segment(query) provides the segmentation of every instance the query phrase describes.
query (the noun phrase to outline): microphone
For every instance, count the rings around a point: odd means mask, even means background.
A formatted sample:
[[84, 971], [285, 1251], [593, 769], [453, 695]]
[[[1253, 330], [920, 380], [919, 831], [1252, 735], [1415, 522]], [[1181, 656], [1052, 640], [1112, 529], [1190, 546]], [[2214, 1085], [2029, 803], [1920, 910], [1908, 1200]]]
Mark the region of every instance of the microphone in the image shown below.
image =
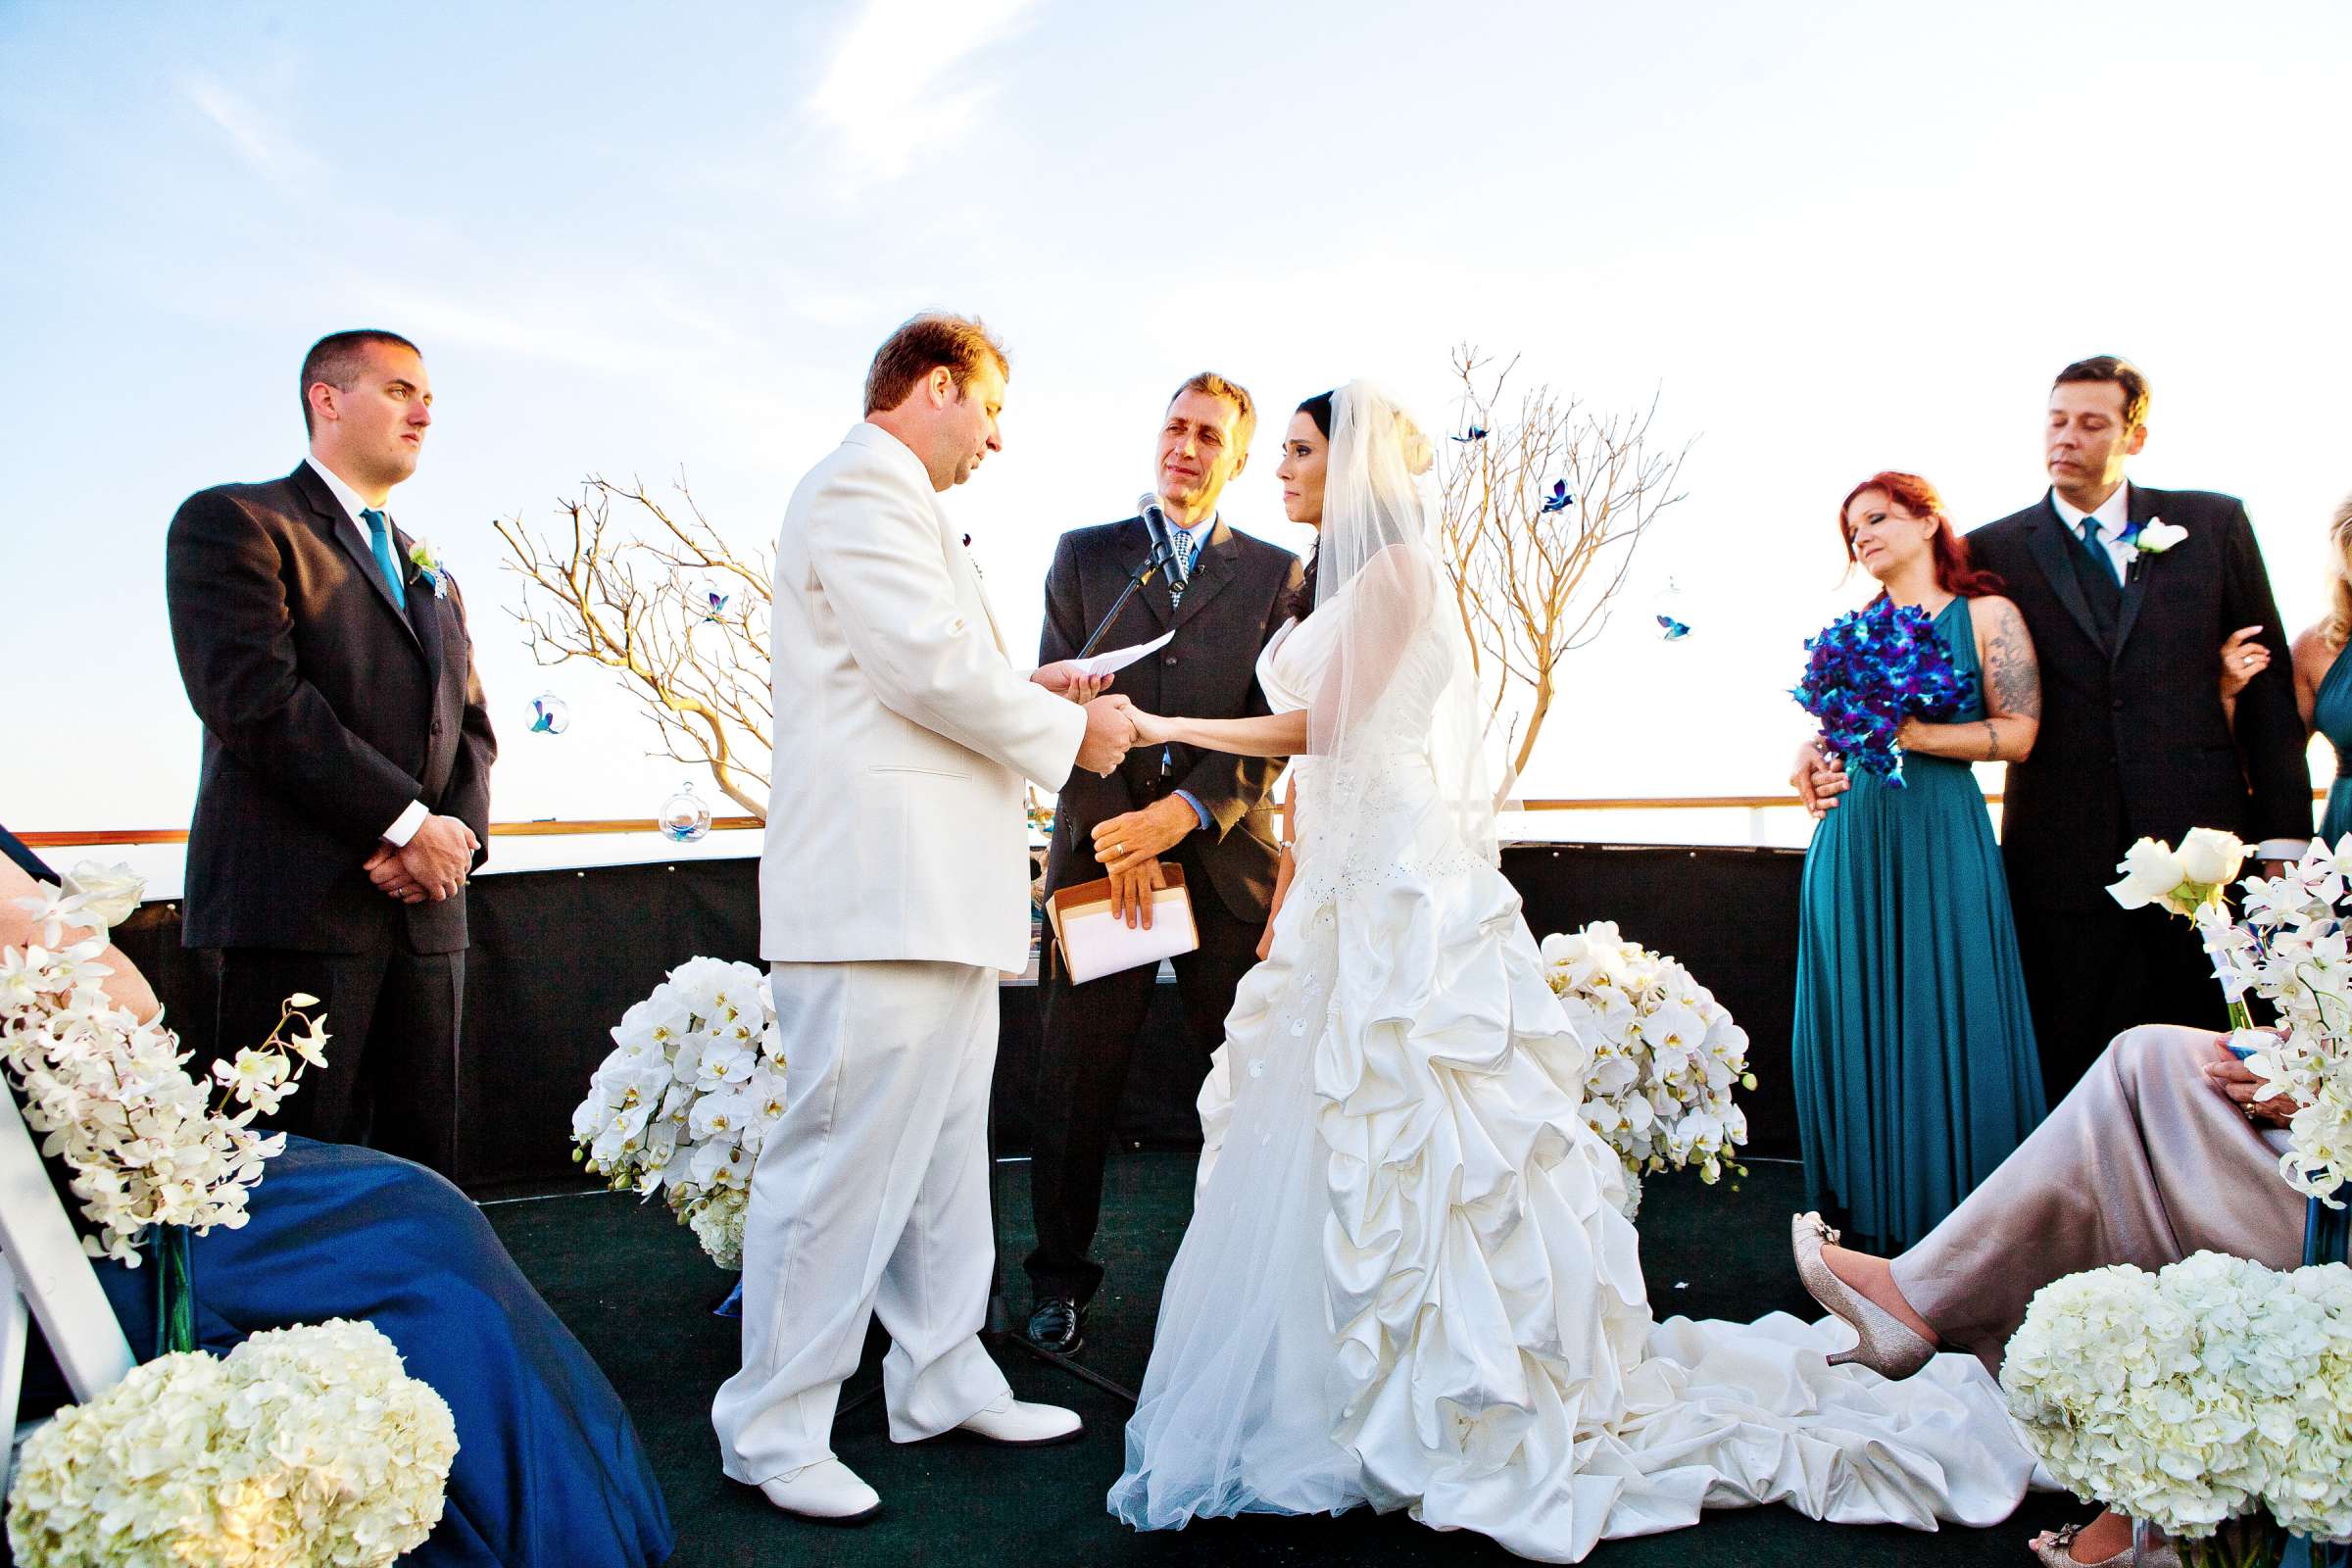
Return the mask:
[[1169, 523], [1155, 492], [1147, 492], [1138, 498], [1139, 513], [1146, 518], [1148, 530], [1163, 544], [1168, 553], [1167, 569], [1171, 589], [1180, 596], [1189, 582], [1189, 570], [1176, 544], [1175, 531]]

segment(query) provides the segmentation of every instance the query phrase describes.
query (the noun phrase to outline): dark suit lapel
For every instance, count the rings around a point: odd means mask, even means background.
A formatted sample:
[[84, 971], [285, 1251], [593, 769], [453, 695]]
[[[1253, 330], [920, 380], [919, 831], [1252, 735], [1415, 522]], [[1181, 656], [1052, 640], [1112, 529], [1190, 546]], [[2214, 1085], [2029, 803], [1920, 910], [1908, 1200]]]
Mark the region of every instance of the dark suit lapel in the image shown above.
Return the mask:
[[[1127, 572], [1136, 570], [1136, 563], [1159, 548], [1159, 541], [1152, 537], [1152, 526], [1139, 517], [1132, 517], [1119, 531], [1119, 559], [1111, 568], [1118, 573], [1112, 593], [1127, 585]], [[1152, 615], [1152, 638], [1176, 624], [1176, 607], [1169, 603], [1169, 574], [1163, 565], [1136, 594]], [[1104, 637], [1114, 647], [1127, 647], [1128, 642], [1151, 642], [1151, 637]]]
[[360, 542], [358, 523], [347, 515], [339, 503], [307, 462], [299, 466], [291, 477], [295, 487], [307, 503], [314, 525], [350, 559], [364, 580], [372, 588], [379, 603], [421, 655], [424, 651], [414, 626], [395, 601], [372, 553]]
[[2029, 547], [2053, 591], [2093, 646], [2105, 650], [2107, 646], [2085, 600], [2070, 554], [2076, 547], [2069, 532], [2046, 493], [2037, 514], [2029, 518], [2026, 529]]
[[[2135, 553], [2128, 573], [2117, 623], [2114, 652], [2120, 655], [2132, 631], [2147, 593], [2148, 578], [2152, 570], [2157, 569], [2157, 558]], [[2155, 515], [2153, 496], [2135, 485], [2128, 489], [2128, 519], [2131, 524], [2142, 526]]]
[[415, 541], [401, 531], [395, 521], [393, 528], [397, 551], [405, 573], [404, 585], [408, 603], [407, 620], [437, 682], [443, 663], [443, 618], [436, 591], [409, 558]]
[[[1115, 558], [1105, 564], [1110, 574], [1106, 589], [1113, 598], [1124, 586], [1129, 573], [1156, 547], [1148, 523], [1139, 515], [1122, 524], [1114, 537]], [[1167, 590], [1165, 570], [1157, 570], [1134, 595], [1146, 608], [1153, 623], [1152, 636], [1168, 628], [1173, 622], [1173, 611]], [[1110, 647], [1124, 646], [1150, 637], [1124, 637], [1115, 626], [1103, 641]], [[1105, 597], [1101, 603], [1106, 610], [1110, 600]]]
[[1175, 612], [1174, 624], [1180, 627], [1193, 619], [1230, 581], [1234, 573], [1233, 558], [1235, 551], [1230, 528], [1220, 520], [1200, 550], [1186, 587], [1181, 607]]

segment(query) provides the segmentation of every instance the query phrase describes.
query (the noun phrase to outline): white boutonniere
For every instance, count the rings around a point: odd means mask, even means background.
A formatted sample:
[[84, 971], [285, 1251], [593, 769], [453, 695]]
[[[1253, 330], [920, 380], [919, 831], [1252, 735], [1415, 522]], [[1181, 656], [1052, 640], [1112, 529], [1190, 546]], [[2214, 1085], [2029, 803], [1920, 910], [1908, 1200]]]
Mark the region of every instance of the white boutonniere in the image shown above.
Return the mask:
[[445, 568], [441, 564], [428, 541], [420, 539], [413, 544], [409, 553], [412, 564], [416, 567], [419, 578], [430, 587], [436, 598], [445, 598], [447, 593]]
[[2136, 555], [2159, 555], [2165, 553], [2187, 537], [2187, 530], [2183, 527], [2167, 523], [2159, 517], [2151, 517], [2131, 535], [2128, 541]]

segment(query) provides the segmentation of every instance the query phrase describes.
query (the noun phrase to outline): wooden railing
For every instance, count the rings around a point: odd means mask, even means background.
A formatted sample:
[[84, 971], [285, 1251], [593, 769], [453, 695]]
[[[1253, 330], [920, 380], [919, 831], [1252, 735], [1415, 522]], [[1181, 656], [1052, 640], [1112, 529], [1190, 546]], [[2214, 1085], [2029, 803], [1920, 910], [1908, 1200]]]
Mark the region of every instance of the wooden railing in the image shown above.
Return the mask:
[[[1505, 811], [1606, 811], [1705, 809], [1736, 810], [1798, 809], [1803, 805], [1795, 795], [1780, 796], [1629, 797], [1575, 799], [1528, 799], [1507, 804]], [[117, 846], [185, 843], [187, 829], [102, 829], [85, 831], [58, 830], [19, 833], [19, 837], [31, 848]], [[494, 823], [489, 830], [494, 837], [554, 837], [655, 832], [658, 821], [652, 817], [559, 821], [555, 819]], [[712, 818], [713, 832], [761, 828], [760, 818], [737, 814]], [[1986, 795], [1987, 804], [2000, 805], [2004, 797], [1998, 791]], [[2326, 799], [2326, 789], [2313, 790], [2314, 801]]]

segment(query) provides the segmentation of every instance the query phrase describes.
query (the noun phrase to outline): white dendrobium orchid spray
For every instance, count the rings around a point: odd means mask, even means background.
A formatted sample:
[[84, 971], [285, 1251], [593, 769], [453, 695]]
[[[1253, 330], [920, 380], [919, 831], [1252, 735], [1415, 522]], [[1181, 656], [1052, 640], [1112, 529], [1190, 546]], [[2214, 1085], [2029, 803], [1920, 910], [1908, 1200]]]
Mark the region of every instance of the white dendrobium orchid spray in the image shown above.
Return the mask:
[[765, 978], [754, 965], [698, 956], [681, 965], [610, 1031], [616, 1047], [597, 1069], [571, 1122], [577, 1157], [615, 1190], [633, 1190], [646, 1198], [661, 1192], [679, 1222], [692, 1229], [710, 1256], [722, 1267], [740, 1267], [742, 1225], [752, 1170], [768, 1130], [783, 1113], [785, 1064], [782, 1042]]
[[217, 1225], [240, 1229], [265, 1161], [284, 1148], [284, 1134], [261, 1134], [250, 1124], [294, 1093], [304, 1066], [323, 1063], [324, 1020], [301, 1012], [317, 1000], [302, 993], [290, 998], [270, 1038], [213, 1067], [221, 1095], [216, 1103], [184, 1068], [189, 1056], [159, 1015], [144, 1022], [112, 1003], [104, 993], [106, 929], [136, 908], [142, 884], [124, 868], [83, 863], [64, 887], [50, 886], [17, 903], [32, 916], [38, 943], [0, 950], [0, 1056], [22, 1096], [24, 1120], [39, 1135], [42, 1154], [62, 1158], [73, 1173], [69, 1186], [97, 1233], [81, 1239], [85, 1251], [139, 1266], [139, 1243], [154, 1224], [185, 1226], [201, 1236]]
[[2199, 913], [2198, 927], [2218, 977], [2236, 1009], [2249, 991], [2272, 1004], [2278, 1016], [2274, 1029], [2241, 1031], [2231, 1043], [2262, 1081], [2261, 1098], [2284, 1096], [2296, 1104], [2280, 1171], [2290, 1185], [2333, 1209], [2345, 1206], [2337, 1193], [2352, 1175], [2352, 932], [2346, 924], [2348, 883], [2352, 885], [2352, 834], [2332, 848], [2315, 841], [2299, 860], [2278, 877], [2246, 879], [2243, 916], [2233, 923], [2219, 906]]
[[1756, 1087], [1746, 1067], [1747, 1035], [1679, 961], [1625, 940], [1613, 922], [1595, 922], [1574, 933], [1548, 935], [1541, 944], [1548, 981], [1589, 1051], [1582, 1115], [1621, 1156], [1626, 1172], [1625, 1211], [1630, 1219], [1640, 1206], [1642, 1174], [1697, 1165], [1709, 1185], [1718, 1180], [1733, 1149], [1747, 1141], [1746, 1115], [1733, 1099], [1734, 1089]]

